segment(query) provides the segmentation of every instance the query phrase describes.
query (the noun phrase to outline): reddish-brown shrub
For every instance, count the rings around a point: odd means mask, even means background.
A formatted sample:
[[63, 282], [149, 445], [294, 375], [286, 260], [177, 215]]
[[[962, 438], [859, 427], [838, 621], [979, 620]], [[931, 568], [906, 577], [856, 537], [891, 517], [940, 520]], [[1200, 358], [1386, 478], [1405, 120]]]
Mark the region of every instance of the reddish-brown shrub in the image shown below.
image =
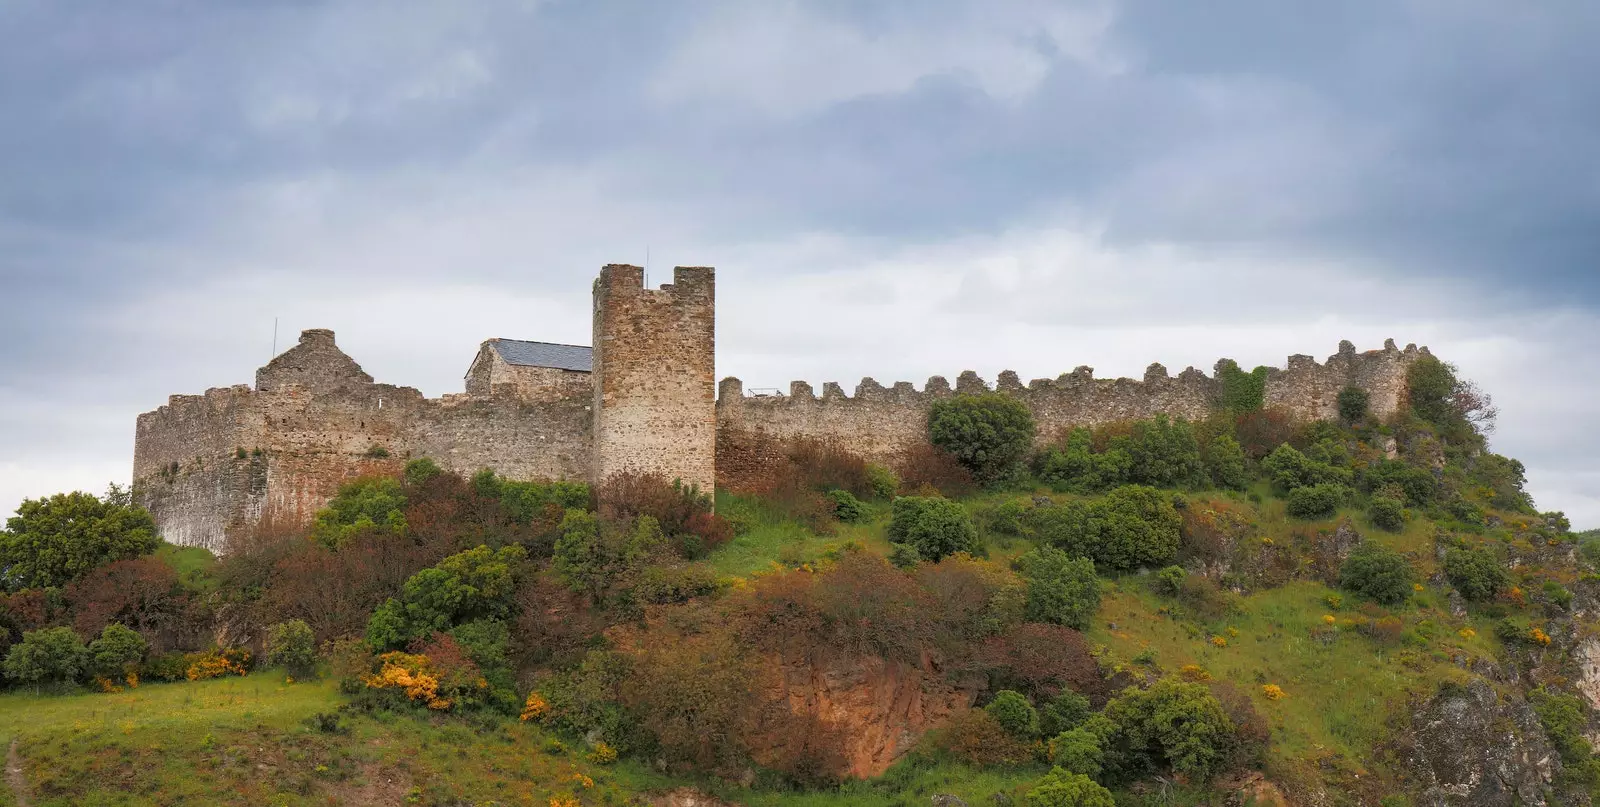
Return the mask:
[[573, 591], [548, 575], [537, 575], [518, 589], [516, 596], [517, 611], [512, 630], [510, 654], [514, 665], [519, 671], [531, 671], [539, 666], [566, 667], [579, 663], [592, 641], [605, 627], [604, 619], [591, 608], [589, 596]]
[[1264, 409], [1241, 414], [1236, 421], [1235, 432], [1244, 454], [1255, 461], [1265, 457], [1279, 446], [1289, 441], [1295, 434], [1293, 425], [1286, 413], [1276, 409]]
[[675, 637], [670, 641], [647, 642], [632, 654], [631, 672], [617, 690], [621, 702], [639, 717], [640, 724], [655, 736], [661, 756], [671, 765], [691, 765], [701, 770], [728, 772], [734, 768], [743, 756], [739, 731], [751, 721], [753, 671], [742, 648], [726, 631]]
[[833, 489], [846, 490], [861, 498], [869, 498], [872, 493], [865, 460], [835, 441], [804, 438], [795, 438], [786, 445], [787, 472], [797, 477], [801, 486], [820, 492]]
[[990, 561], [976, 559], [958, 553], [933, 564], [919, 564], [914, 573], [916, 581], [926, 593], [932, 609], [928, 616], [936, 625], [934, 635], [950, 656], [958, 654], [966, 645], [1021, 621], [1026, 601], [1026, 592], [1020, 579], [1010, 571]]
[[1029, 695], [1036, 701], [1053, 697], [1063, 688], [1072, 689], [1099, 703], [1105, 699], [1105, 685], [1097, 663], [1090, 653], [1087, 643], [1079, 632], [1062, 626], [1039, 623], [1024, 623], [984, 642], [979, 660], [991, 677], [991, 689], [1015, 689]]
[[918, 661], [933, 639], [935, 610], [927, 594], [910, 575], [892, 566], [882, 557], [865, 552], [847, 554], [818, 579], [812, 591], [812, 600], [828, 626], [831, 648], [850, 654], [865, 654], [912, 662]]
[[427, 657], [429, 670], [435, 675], [441, 693], [450, 692], [470, 693], [486, 689], [486, 682], [479, 667], [453, 637], [445, 633], [436, 632], [427, 641], [417, 640], [411, 644], [411, 652]]
[[614, 524], [630, 525], [640, 516], [654, 517], [681, 554], [692, 556], [702, 554], [732, 539], [732, 525], [712, 512], [711, 492], [697, 490], [670, 482], [660, 475], [631, 472], [623, 472], [612, 475], [594, 491], [601, 518]]
[[140, 633], [149, 642], [153, 653], [165, 652], [178, 644], [179, 634], [197, 632], [185, 629], [184, 620], [189, 613], [190, 595], [181, 588], [176, 572], [164, 561], [151, 555], [114, 562], [97, 568], [68, 586], [64, 594], [74, 609], [74, 627], [81, 636], [96, 636], [110, 623], [119, 623]]
[[993, 716], [981, 709], [973, 709], [953, 717], [943, 726], [930, 733], [929, 741], [932, 746], [968, 764], [979, 767], [1022, 764], [1032, 759], [1032, 750], [1005, 730]]
[[1228, 768], [1246, 768], [1258, 766], [1271, 738], [1270, 726], [1255, 708], [1251, 699], [1233, 684], [1222, 680], [1210, 680], [1205, 683], [1217, 698], [1235, 728], [1235, 740]]
[[772, 651], [794, 651], [802, 654], [813, 647], [822, 644], [825, 638], [825, 619], [812, 600], [817, 575], [795, 570], [759, 576], [742, 595], [729, 601], [736, 629], [743, 640], [755, 646]]
[[438, 561], [434, 556], [439, 547], [419, 547], [408, 538], [376, 534], [357, 534], [336, 551], [316, 543], [303, 542], [297, 551], [282, 558], [275, 564], [269, 585], [261, 603], [264, 623], [297, 619], [305, 620], [320, 641], [363, 633], [373, 611], [387, 599], [397, 594], [408, 577]]
[[953, 456], [929, 443], [918, 443], [905, 450], [894, 467], [900, 477], [902, 490], [916, 490], [924, 486], [930, 486], [946, 496], [957, 496], [971, 492], [975, 485], [970, 473]]
[[847, 733], [837, 725], [814, 712], [793, 710], [785, 699], [763, 705], [769, 716], [759, 729], [746, 729], [741, 732], [755, 761], [763, 767], [781, 774], [798, 786], [814, 789], [835, 785], [845, 777], [849, 769], [849, 761], [843, 751]]

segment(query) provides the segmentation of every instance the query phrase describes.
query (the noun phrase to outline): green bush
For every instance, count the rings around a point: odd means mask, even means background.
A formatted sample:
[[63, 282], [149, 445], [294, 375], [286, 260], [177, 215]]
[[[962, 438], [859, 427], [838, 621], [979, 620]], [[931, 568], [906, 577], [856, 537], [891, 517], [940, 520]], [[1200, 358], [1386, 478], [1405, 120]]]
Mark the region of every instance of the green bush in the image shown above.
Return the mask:
[[1403, 602], [1410, 597], [1413, 591], [1414, 576], [1410, 564], [1398, 553], [1371, 542], [1364, 542], [1353, 550], [1340, 568], [1340, 586], [1385, 604], [1395, 604]]
[[1104, 745], [1108, 767], [1130, 777], [1166, 768], [1199, 782], [1207, 781], [1220, 770], [1237, 745], [1234, 725], [1217, 697], [1204, 684], [1185, 682], [1170, 677], [1161, 679], [1147, 689], [1130, 688], [1108, 703], [1103, 713], [1107, 741]]
[[1260, 466], [1280, 492], [1289, 492], [1298, 488], [1324, 484], [1350, 485], [1354, 476], [1349, 469], [1335, 467], [1327, 463], [1314, 460], [1288, 444], [1282, 444], [1263, 460]]
[[91, 661], [89, 651], [74, 631], [66, 626], [25, 632], [21, 641], [11, 647], [2, 664], [6, 677], [23, 684], [58, 683], [73, 682], [88, 672]]
[[1040, 546], [1017, 558], [1013, 566], [1025, 581], [1027, 594], [1026, 617], [1029, 621], [1057, 624], [1080, 630], [1086, 629], [1099, 608], [1101, 592], [1093, 561], [1087, 558], [1076, 558], [1050, 546]]
[[977, 395], [959, 395], [935, 401], [930, 409], [929, 432], [932, 443], [950, 454], [980, 482], [991, 483], [1005, 479], [1013, 475], [1031, 448], [1035, 432], [1035, 425], [1030, 411], [1020, 400], [998, 393], [986, 393]]
[[1206, 473], [1212, 484], [1219, 488], [1230, 490], [1242, 490], [1249, 484], [1249, 476], [1246, 463], [1246, 457], [1240, 444], [1232, 435], [1220, 434], [1212, 440], [1207, 449], [1204, 460]]
[[154, 552], [160, 544], [153, 518], [142, 508], [128, 504], [126, 491], [113, 487], [103, 499], [81, 492], [54, 495], [44, 499], [23, 501], [0, 533], [0, 583], [8, 590], [63, 586], [90, 571], [112, 561], [136, 557]]
[[1136, 421], [1127, 437], [1115, 440], [1124, 444], [1131, 462], [1127, 479], [1136, 484], [1160, 487], [1199, 486], [1205, 483], [1205, 470], [1193, 429], [1187, 422], [1180, 420], [1175, 421], [1164, 415], [1157, 415], [1154, 419]]
[[1355, 386], [1348, 386], [1341, 390], [1337, 397], [1337, 406], [1340, 417], [1346, 424], [1358, 424], [1366, 418], [1369, 408], [1370, 394], [1365, 390]]
[[1403, 503], [1396, 499], [1385, 496], [1377, 496], [1370, 500], [1367, 513], [1370, 521], [1379, 528], [1393, 532], [1398, 532], [1404, 528], [1405, 520], [1405, 511]]
[[1447, 426], [1453, 422], [1457, 413], [1452, 401], [1458, 385], [1458, 380], [1452, 367], [1432, 356], [1424, 356], [1409, 366], [1407, 376], [1408, 400], [1414, 413], [1423, 420], [1439, 426]]
[[1363, 489], [1375, 493], [1387, 489], [1402, 492], [1407, 503], [1413, 506], [1424, 506], [1438, 497], [1439, 484], [1432, 471], [1412, 466], [1402, 461], [1383, 459], [1371, 465], [1363, 472], [1361, 481]]
[[117, 622], [106, 626], [98, 637], [88, 644], [87, 649], [90, 659], [90, 672], [95, 675], [118, 679], [126, 677], [130, 672], [134, 672], [148, 650], [148, 643], [136, 632]]
[[397, 535], [405, 535], [408, 527], [403, 511], [407, 502], [400, 480], [390, 477], [367, 477], [344, 483], [326, 508], [317, 513], [311, 528], [311, 536], [326, 546], [337, 548], [358, 532], [377, 531]]
[[266, 636], [265, 653], [267, 664], [282, 667], [291, 677], [308, 678], [315, 672], [317, 659], [315, 637], [310, 627], [303, 620], [295, 619], [269, 626]]
[[1265, 367], [1259, 366], [1249, 373], [1245, 373], [1233, 359], [1224, 359], [1219, 361], [1216, 368], [1218, 380], [1222, 389], [1221, 402], [1225, 410], [1240, 414], [1261, 410], [1264, 405], [1266, 376], [1269, 370]]
[[1091, 715], [1091, 704], [1086, 697], [1070, 689], [1062, 689], [1060, 693], [1045, 703], [1040, 709], [1040, 731], [1045, 736], [1053, 736], [1079, 727]]
[[1048, 743], [1049, 760], [1052, 764], [1071, 772], [1085, 775], [1091, 778], [1098, 778], [1102, 772], [1104, 753], [1100, 744], [1100, 737], [1085, 728], [1074, 728], [1056, 734]]
[[1451, 549], [1446, 553], [1443, 564], [1444, 571], [1451, 584], [1468, 600], [1480, 602], [1490, 600], [1509, 584], [1509, 574], [1500, 561], [1491, 551], [1481, 548], [1471, 549]]
[[1156, 575], [1156, 586], [1163, 594], [1176, 595], [1181, 591], [1189, 573], [1183, 567], [1174, 565], [1163, 568]]
[[1028, 791], [1024, 798], [1024, 804], [1028, 807], [1115, 807], [1115, 801], [1110, 791], [1084, 775], [1067, 771], [1059, 767], [1055, 767]]
[[1060, 492], [1093, 493], [1128, 482], [1133, 462], [1124, 442], [1108, 446], [1104, 452], [1093, 452], [1093, 434], [1088, 428], [1076, 428], [1069, 433], [1064, 443], [1044, 449], [1033, 457], [1033, 471], [1041, 481]]
[[826, 496], [832, 506], [834, 515], [840, 522], [853, 523], [864, 520], [867, 514], [866, 506], [849, 491], [839, 489], [826, 491]]
[[884, 466], [876, 464], [867, 464], [866, 469], [867, 483], [873, 497], [886, 500], [894, 497], [900, 485], [900, 479], [892, 470]]
[[431, 458], [423, 457], [408, 461], [404, 468], [402, 475], [403, 484], [407, 487], [412, 487], [420, 485], [444, 473], [443, 469], [438, 466]]
[[510, 614], [516, 583], [521, 574], [527, 552], [519, 545], [510, 545], [497, 550], [482, 546], [447, 557], [435, 566], [412, 575], [403, 585], [400, 597], [387, 600], [373, 615], [368, 625], [367, 640], [374, 651], [404, 648], [412, 641], [450, 630], [454, 626], [471, 620], [505, 618]]
[[959, 552], [977, 553], [979, 546], [978, 531], [964, 508], [956, 502], [940, 497], [919, 497], [909, 496], [896, 498], [892, 505], [892, 513], [887, 535], [891, 542], [905, 545], [916, 552], [916, 556], [925, 561], [935, 562], [949, 555]]
[[1058, 506], [1036, 507], [1029, 511], [1027, 525], [1035, 538], [1074, 555], [1093, 558], [1097, 568], [1124, 570], [1167, 563], [1177, 554], [1182, 520], [1173, 506], [1172, 497], [1153, 488], [1138, 486], [1122, 486], [1102, 497], [1088, 501], [1071, 501]]
[[1566, 764], [1577, 765], [1586, 762], [1593, 757], [1593, 752], [1584, 736], [1588, 723], [1588, 709], [1582, 698], [1557, 692], [1542, 687], [1530, 693], [1529, 699], [1546, 733]]
[[1328, 518], [1334, 515], [1340, 505], [1349, 496], [1349, 489], [1337, 484], [1318, 484], [1291, 490], [1287, 498], [1286, 513], [1293, 518], [1311, 520]]
[[997, 693], [992, 701], [984, 708], [1008, 734], [1017, 739], [1025, 741], [1031, 741], [1039, 736], [1039, 714], [1024, 695], [1012, 690], [1002, 690]]
[[1565, 610], [1570, 610], [1574, 594], [1556, 581], [1546, 580], [1542, 586], [1542, 591], [1547, 601]]

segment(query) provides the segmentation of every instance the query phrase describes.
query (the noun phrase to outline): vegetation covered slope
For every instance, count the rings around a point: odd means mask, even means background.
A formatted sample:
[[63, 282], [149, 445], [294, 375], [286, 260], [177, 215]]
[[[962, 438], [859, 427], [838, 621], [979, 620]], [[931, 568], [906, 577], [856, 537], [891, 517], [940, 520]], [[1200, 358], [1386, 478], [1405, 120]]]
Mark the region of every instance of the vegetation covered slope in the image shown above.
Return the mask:
[[1600, 607], [1599, 540], [1532, 506], [1517, 463], [1486, 450], [1487, 401], [1445, 365], [1423, 361], [1412, 374], [1409, 411], [1391, 423], [1372, 422], [1357, 394], [1340, 395], [1341, 422], [1294, 425], [1242, 392], [1205, 422], [1147, 420], [1052, 436], [1039, 451], [1027, 414], [1001, 396], [954, 396], [933, 411], [930, 444], [891, 469], [865, 464], [845, 446], [796, 444], [763, 488], [708, 497], [653, 478], [621, 476], [597, 491], [571, 483], [515, 483], [486, 472], [464, 480], [415, 459], [401, 478], [353, 481], [307, 531], [243, 535], [223, 561], [150, 542], [147, 522], [120, 492], [34, 501], [7, 524], [5, 590], [0, 612], [9, 693], [0, 697], [0, 734], [14, 752], [13, 792], [36, 804], [622, 804], [686, 787], [741, 804], [925, 804], [935, 795], [1026, 804], [1587, 804], [1599, 779], [1591, 747], [1600, 650], [1590, 628]]

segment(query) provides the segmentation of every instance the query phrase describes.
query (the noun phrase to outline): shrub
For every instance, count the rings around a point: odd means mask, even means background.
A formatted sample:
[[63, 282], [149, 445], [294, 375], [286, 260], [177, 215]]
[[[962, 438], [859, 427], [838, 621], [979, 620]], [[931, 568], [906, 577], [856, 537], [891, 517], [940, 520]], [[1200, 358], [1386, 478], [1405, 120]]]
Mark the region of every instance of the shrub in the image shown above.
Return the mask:
[[1052, 764], [1071, 772], [1081, 774], [1093, 778], [1098, 778], [1102, 771], [1104, 754], [1100, 744], [1100, 736], [1084, 728], [1073, 728], [1056, 734], [1048, 743], [1049, 760]]
[[1101, 596], [1093, 561], [1087, 558], [1075, 558], [1062, 551], [1049, 546], [1040, 546], [1022, 555], [1015, 562], [1015, 568], [1026, 583], [1026, 618], [1030, 621], [1051, 623], [1082, 630], [1086, 628], [1099, 608]]
[[872, 496], [879, 499], [891, 499], [899, 489], [900, 480], [893, 470], [881, 465], [873, 464], [867, 464], [866, 469], [867, 482]]
[[1216, 364], [1217, 378], [1222, 388], [1221, 401], [1225, 410], [1238, 413], [1254, 412], [1263, 409], [1268, 368], [1259, 366], [1249, 373], [1245, 373], [1233, 359], [1223, 359]]
[[1327, 463], [1314, 460], [1288, 444], [1282, 444], [1262, 461], [1262, 467], [1278, 490], [1289, 493], [1298, 488], [1325, 484], [1346, 485], [1351, 483], [1353, 475], [1348, 469], [1335, 467]]
[[1044, 736], [1054, 736], [1078, 727], [1091, 715], [1091, 703], [1083, 695], [1069, 689], [1063, 689], [1058, 695], [1044, 702], [1040, 710], [1040, 729]]
[[267, 629], [265, 655], [269, 665], [283, 667], [289, 675], [298, 678], [308, 678], [315, 672], [316, 660], [316, 643], [312, 630], [304, 621], [296, 619], [272, 625]]
[[358, 533], [379, 531], [395, 535], [405, 535], [408, 528], [404, 512], [407, 502], [400, 480], [392, 477], [366, 477], [343, 484], [336, 495], [325, 508], [317, 513], [311, 528], [311, 536], [325, 546], [338, 547]]
[[1355, 424], [1364, 420], [1367, 416], [1370, 397], [1366, 390], [1352, 385], [1346, 387], [1339, 392], [1336, 401], [1338, 411], [1341, 418], [1346, 424]]
[[1039, 717], [1036, 710], [1023, 694], [1011, 690], [1003, 690], [984, 708], [1009, 735], [1020, 740], [1031, 741], [1039, 735]]
[[974, 484], [974, 478], [970, 471], [951, 454], [931, 444], [918, 442], [908, 446], [898, 458], [896, 467], [901, 481], [899, 489], [918, 495], [924, 495], [924, 491], [930, 488], [946, 496], [957, 496], [970, 492]]
[[1490, 600], [1509, 584], [1509, 574], [1496, 556], [1486, 548], [1471, 549], [1451, 549], [1445, 555], [1443, 566], [1446, 575], [1451, 583], [1466, 599], [1479, 602]]
[[1027, 807], [1115, 807], [1115, 800], [1110, 792], [1087, 776], [1055, 767], [1028, 791], [1023, 800]]
[[220, 648], [194, 654], [186, 654], [187, 666], [184, 671], [184, 678], [191, 681], [206, 680], [232, 674], [240, 676], [247, 675], [252, 665], [253, 658], [249, 652], [242, 648]]
[[[670, 482], [658, 475], [623, 472], [612, 475], [593, 492], [601, 519], [612, 524], [632, 524], [646, 516], [653, 518], [681, 555], [704, 555], [732, 539], [732, 525], [712, 512], [711, 494], [676, 480]], [[569, 511], [583, 509], [569, 501], [565, 505]]]
[[1340, 585], [1344, 588], [1366, 596], [1381, 603], [1394, 604], [1403, 602], [1411, 596], [1413, 590], [1414, 576], [1410, 564], [1398, 553], [1371, 542], [1364, 542], [1353, 550], [1340, 568]]
[[408, 461], [404, 468], [401, 479], [406, 487], [413, 487], [421, 485], [433, 478], [441, 475], [445, 472], [431, 458], [423, 457]]
[[1066, 627], [1039, 623], [1024, 623], [1005, 629], [1001, 634], [985, 639], [979, 651], [979, 666], [988, 673], [992, 689], [1011, 688], [1040, 699], [1049, 698], [1067, 689], [1094, 696], [1104, 690], [1104, 682], [1099, 666], [1081, 633]]
[[1370, 492], [1377, 492], [1390, 488], [1396, 488], [1403, 493], [1407, 503], [1420, 506], [1434, 500], [1438, 494], [1439, 484], [1431, 470], [1412, 466], [1397, 460], [1382, 459], [1368, 467], [1362, 474], [1362, 488]]
[[1106, 747], [1108, 765], [1127, 776], [1168, 767], [1197, 781], [1208, 781], [1229, 757], [1235, 742], [1235, 727], [1215, 695], [1204, 684], [1185, 682], [1170, 677], [1161, 679], [1147, 689], [1130, 688], [1108, 703], [1102, 715], [1109, 721], [1110, 733]]
[[1396, 499], [1384, 496], [1377, 496], [1370, 501], [1368, 509], [1368, 517], [1375, 526], [1393, 532], [1397, 532], [1404, 528], [1405, 514], [1403, 503]]
[[130, 673], [136, 673], [138, 664], [142, 661], [148, 649], [148, 643], [136, 632], [120, 624], [110, 624], [103, 629], [99, 637], [89, 643], [87, 649], [90, 659], [90, 671], [95, 675], [114, 679], [127, 677]]
[[77, 680], [90, 669], [90, 653], [72, 628], [57, 627], [25, 632], [21, 641], [11, 646], [2, 665], [7, 677], [20, 683], [37, 685], [44, 682], [67, 683]]
[[1203, 484], [1205, 474], [1198, 443], [1190, 424], [1181, 420], [1174, 421], [1165, 415], [1158, 415], [1152, 419], [1133, 422], [1128, 437], [1113, 441], [1125, 445], [1131, 462], [1128, 479], [1137, 484], [1165, 487], [1196, 485]]
[[1205, 472], [1212, 484], [1219, 488], [1231, 490], [1242, 490], [1249, 484], [1249, 478], [1244, 451], [1240, 444], [1233, 436], [1226, 434], [1219, 434], [1209, 443], [1204, 459]]
[[1072, 501], [1059, 506], [1036, 507], [1029, 512], [1028, 525], [1036, 538], [1074, 555], [1091, 557], [1098, 567], [1121, 570], [1168, 562], [1175, 556], [1179, 544], [1182, 521], [1169, 496], [1149, 487], [1125, 486], [1113, 490], [1105, 496], [1088, 502]]
[[957, 552], [975, 553], [979, 547], [977, 530], [961, 504], [939, 497], [922, 497], [908, 496], [895, 499], [892, 506], [892, 515], [888, 530], [888, 537], [891, 542], [907, 545], [923, 560], [935, 561]]
[[1542, 687], [1530, 693], [1529, 699], [1546, 733], [1565, 763], [1569, 765], [1580, 765], [1593, 758], [1593, 751], [1584, 736], [1588, 723], [1588, 709], [1582, 698], [1551, 691]]
[[0, 582], [9, 590], [62, 586], [106, 563], [153, 553], [160, 543], [152, 517], [145, 509], [125, 503], [126, 493], [114, 487], [104, 499], [80, 492], [53, 495], [45, 499], [23, 501], [0, 533], [0, 569], [5, 570]]
[[986, 393], [979, 395], [959, 395], [935, 401], [929, 411], [929, 430], [931, 442], [953, 456], [981, 482], [992, 483], [1014, 475], [1031, 446], [1036, 430], [1030, 410], [1020, 401], [1004, 394]]
[[1336, 513], [1339, 506], [1348, 496], [1348, 488], [1335, 484], [1318, 484], [1309, 486], [1296, 488], [1289, 493], [1286, 505], [1286, 512], [1290, 517], [1307, 520], [1317, 520], [1331, 517]]
[[483, 546], [449, 556], [433, 567], [418, 572], [405, 581], [400, 598], [390, 598], [373, 615], [368, 624], [367, 639], [375, 650], [403, 647], [411, 642], [474, 619], [505, 618], [509, 613], [516, 583], [520, 577], [526, 552], [520, 545], [508, 545], [496, 551]]
[[1038, 478], [1059, 492], [1092, 493], [1129, 481], [1133, 462], [1125, 443], [1109, 446], [1102, 452], [1093, 451], [1094, 435], [1088, 428], [1077, 428], [1070, 431], [1064, 442], [1041, 451], [1034, 456], [1033, 469]]
[[1189, 572], [1182, 567], [1173, 565], [1163, 568], [1156, 575], [1156, 586], [1158, 590], [1170, 595], [1177, 595], [1182, 589]]
[[863, 520], [867, 516], [866, 506], [849, 491], [840, 489], [828, 490], [826, 495], [832, 505], [834, 517], [842, 522], [853, 523]]
[[953, 717], [931, 735], [931, 745], [961, 761], [978, 767], [1015, 765], [1029, 760], [1033, 755], [1029, 746], [1006, 731], [990, 713], [981, 709], [974, 709]]

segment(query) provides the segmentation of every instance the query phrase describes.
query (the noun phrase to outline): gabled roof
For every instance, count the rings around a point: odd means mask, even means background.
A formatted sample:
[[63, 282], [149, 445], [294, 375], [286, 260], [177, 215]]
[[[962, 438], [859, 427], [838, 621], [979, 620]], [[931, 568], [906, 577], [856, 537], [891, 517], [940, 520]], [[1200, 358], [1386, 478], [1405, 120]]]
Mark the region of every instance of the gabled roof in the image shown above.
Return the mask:
[[489, 343], [501, 358], [509, 364], [517, 366], [543, 367], [575, 371], [592, 372], [592, 347], [507, 339], [492, 339]]

